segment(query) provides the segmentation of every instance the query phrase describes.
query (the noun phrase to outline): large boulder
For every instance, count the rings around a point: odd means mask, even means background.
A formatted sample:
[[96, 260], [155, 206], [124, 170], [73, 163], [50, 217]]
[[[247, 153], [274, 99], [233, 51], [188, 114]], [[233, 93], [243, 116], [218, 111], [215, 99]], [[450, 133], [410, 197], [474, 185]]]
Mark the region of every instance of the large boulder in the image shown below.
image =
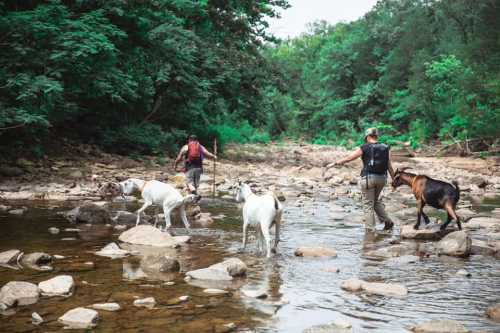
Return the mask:
[[18, 259], [22, 254], [21, 250], [14, 249], [12, 250], [5, 251], [0, 253], [0, 265], [9, 265], [17, 263]]
[[113, 242], [114, 243], [110, 243], [100, 250], [95, 253], [96, 255], [101, 256], [108, 257], [113, 259], [118, 258], [122, 258], [130, 254], [130, 252], [126, 250], [120, 248], [117, 244]]
[[99, 319], [98, 312], [94, 310], [80, 307], [68, 311], [61, 317], [57, 320], [62, 324], [68, 329], [88, 329], [92, 328], [96, 326]]
[[500, 303], [497, 304], [488, 308], [486, 313], [489, 318], [497, 322], [500, 322]]
[[465, 257], [470, 255], [472, 246], [472, 241], [469, 235], [464, 231], [457, 231], [449, 234], [438, 243], [437, 246], [438, 252], [441, 254], [460, 257]]
[[4, 285], [0, 290], [0, 305], [7, 307], [20, 306], [33, 304], [37, 302], [39, 298], [39, 290], [37, 285], [28, 282], [18, 281], [11, 281]]
[[108, 224], [112, 222], [110, 214], [108, 210], [101, 206], [93, 203], [86, 203], [66, 213], [65, 212], [65, 217], [72, 223], [98, 224]]
[[246, 274], [247, 268], [246, 264], [237, 258], [230, 258], [220, 263], [212, 265], [207, 268], [199, 269], [187, 272], [186, 275], [193, 279], [207, 280], [211, 280], [230, 281], [235, 277], [242, 276]]
[[119, 236], [119, 240], [123, 242], [132, 244], [141, 245], [145, 245], [159, 247], [177, 247], [184, 243], [188, 242], [191, 239], [187, 236], [172, 236], [166, 232], [163, 232], [156, 228], [152, 226], [148, 225], [140, 225], [124, 232]]
[[337, 257], [337, 254], [335, 250], [331, 248], [321, 247], [299, 247], [294, 251], [295, 256], [306, 257]]
[[39, 290], [43, 296], [62, 296], [67, 297], [72, 295], [74, 288], [74, 281], [72, 276], [68, 275], [60, 275], [48, 280], [40, 282], [38, 285]]
[[467, 333], [470, 331], [465, 328], [462, 324], [456, 321], [450, 320], [431, 320], [431, 321], [421, 324], [412, 328], [415, 333]]

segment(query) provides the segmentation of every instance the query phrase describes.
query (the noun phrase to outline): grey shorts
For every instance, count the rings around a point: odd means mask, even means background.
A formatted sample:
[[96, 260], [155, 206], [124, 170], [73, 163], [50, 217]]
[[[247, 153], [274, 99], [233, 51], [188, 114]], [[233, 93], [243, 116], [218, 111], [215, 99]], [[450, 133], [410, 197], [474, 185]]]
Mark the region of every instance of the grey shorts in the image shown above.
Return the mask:
[[193, 185], [196, 189], [199, 187], [200, 183], [200, 179], [202, 172], [202, 168], [191, 168], [193, 169], [189, 169], [186, 173], [186, 180], [188, 184]]

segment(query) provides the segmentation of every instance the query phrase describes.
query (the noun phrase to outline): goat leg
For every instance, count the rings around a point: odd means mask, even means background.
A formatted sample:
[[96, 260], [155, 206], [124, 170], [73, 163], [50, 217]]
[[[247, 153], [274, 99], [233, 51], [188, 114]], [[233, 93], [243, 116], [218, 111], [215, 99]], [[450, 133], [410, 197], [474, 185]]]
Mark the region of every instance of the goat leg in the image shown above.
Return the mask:
[[417, 202], [417, 221], [413, 228], [415, 229], [413, 230], [418, 230], [421, 222], [421, 219], [423, 211], [423, 206], [421, 201], [419, 199]]

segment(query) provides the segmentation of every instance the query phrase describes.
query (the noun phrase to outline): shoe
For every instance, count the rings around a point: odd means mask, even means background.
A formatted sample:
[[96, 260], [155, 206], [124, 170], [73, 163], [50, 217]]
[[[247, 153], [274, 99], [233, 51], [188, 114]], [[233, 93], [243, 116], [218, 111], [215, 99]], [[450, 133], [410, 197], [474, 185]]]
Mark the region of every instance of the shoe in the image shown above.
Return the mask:
[[384, 228], [383, 227], [384, 232], [386, 230], [392, 230], [394, 226], [394, 223], [391, 221], [387, 222], [386, 221]]

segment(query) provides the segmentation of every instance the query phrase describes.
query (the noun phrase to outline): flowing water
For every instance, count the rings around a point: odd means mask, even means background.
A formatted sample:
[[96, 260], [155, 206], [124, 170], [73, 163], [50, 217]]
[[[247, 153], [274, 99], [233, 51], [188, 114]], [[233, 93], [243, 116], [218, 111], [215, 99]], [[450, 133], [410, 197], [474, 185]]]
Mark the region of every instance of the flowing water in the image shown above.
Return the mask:
[[[137, 258], [111, 259], [95, 256], [94, 252], [117, 238], [119, 232], [103, 226], [72, 226], [56, 213], [61, 207], [31, 205], [26, 216], [0, 215], [0, 251], [17, 248], [26, 253], [38, 251], [66, 256], [54, 262], [54, 272], [41, 272], [29, 269], [16, 270], [0, 267], [0, 286], [13, 280], [37, 283], [59, 274], [71, 274], [76, 280], [75, 294], [67, 298], [41, 298], [37, 304], [17, 309], [0, 317], [0, 332], [49, 332], [62, 330], [57, 318], [71, 308], [109, 301], [119, 302], [123, 309], [118, 312], [100, 311], [100, 321], [94, 332], [224, 332], [224, 324], [234, 322], [240, 331], [273, 332], [299, 332], [313, 325], [324, 324], [340, 318], [351, 322], [355, 332], [407, 332], [410, 326], [433, 319], [454, 319], [464, 323], [471, 331], [500, 332], [499, 325], [487, 319], [484, 314], [487, 307], [500, 300], [500, 260], [486, 256], [475, 256], [465, 259], [432, 256], [415, 263], [399, 264], [393, 261], [375, 261], [364, 257], [364, 250], [386, 245], [398, 237], [396, 233], [373, 240], [365, 238], [356, 201], [346, 199], [329, 202], [329, 192], [316, 191], [314, 199], [303, 203], [287, 202], [278, 254], [271, 259], [265, 259], [256, 254], [255, 243], [251, 241], [247, 253], [241, 253], [241, 222], [237, 205], [228, 201], [205, 201], [201, 209], [226, 216], [207, 228], [197, 228], [192, 231], [192, 242], [178, 250], [166, 250], [179, 258], [183, 271], [207, 266], [233, 256], [241, 258], [249, 267], [248, 276], [226, 287], [232, 292], [221, 296], [210, 296], [203, 293], [203, 288], [213, 286], [188, 284], [183, 279], [183, 274], [148, 273]], [[352, 277], [373, 281], [400, 283], [408, 287], [409, 293], [406, 298], [390, 298], [345, 292], [340, 287], [341, 282]], [[294, 257], [293, 253], [298, 246], [330, 246], [337, 250], [339, 257], [326, 259]], [[260, 300], [245, 297], [237, 289], [242, 286], [249, 289], [264, 289], [269, 295], [268, 299]], [[153, 309], [137, 308], [132, 305], [134, 298], [154, 296], [158, 305]], [[31, 324], [31, 314], [35, 310], [46, 320], [39, 328]], [[455, 275], [460, 268], [472, 273], [470, 278]], [[54, 226], [62, 229], [59, 235], [49, 234], [48, 228]], [[190, 295], [188, 302], [178, 302], [178, 296]], [[82, 231], [65, 232], [64, 228], [76, 228]], [[494, 203], [483, 209], [491, 209], [499, 203]], [[332, 267], [339, 268], [339, 273], [331, 272]], [[174, 281], [176, 285], [168, 285], [165, 281]], [[143, 250], [156, 253], [160, 249]], [[180, 227], [174, 233], [183, 234]]]

